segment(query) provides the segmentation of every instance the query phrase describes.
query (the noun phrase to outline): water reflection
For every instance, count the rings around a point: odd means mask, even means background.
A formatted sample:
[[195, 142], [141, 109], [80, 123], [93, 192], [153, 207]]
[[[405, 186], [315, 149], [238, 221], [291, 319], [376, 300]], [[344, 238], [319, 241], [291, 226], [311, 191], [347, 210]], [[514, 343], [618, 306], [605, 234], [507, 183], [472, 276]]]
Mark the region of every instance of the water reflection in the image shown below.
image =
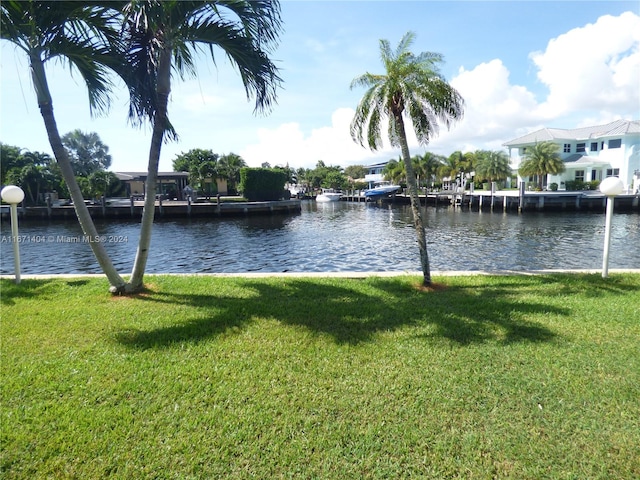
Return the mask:
[[[340, 202], [321, 204], [303, 201], [303, 209], [300, 215], [271, 215], [234, 218], [191, 219], [158, 221], [155, 225], [147, 271], [151, 273], [172, 272], [233, 272], [412, 271], [419, 270], [419, 260], [410, 208], [406, 206], [385, 206]], [[432, 270], [516, 270], [601, 267], [604, 236], [604, 215], [587, 213], [491, 213], [428, 207], [424, 212]], [[21, 223], [20, 233], [26, 240], [20, 245], [23, 274], [48, 273], [101, 273], [88, 244], [81, 242], [64, 242], [59, 239], [82, 237], [77, 222]], [[640, 215], [619, 213], [613, 217], [610, 268], [640, 268]], [[100, 233], [115, 240], [104, 244], [117, 267], [123, 274], [131, 270], [139, 233], [139, 222], [118, 220], [108, 222], [96, 221]], [[11, 243], [4, 241], [0, 245], [2, 274], [14, 273]], [[10, 230], [8, 224], [3, 223], [2, 234], [5, 241]]]

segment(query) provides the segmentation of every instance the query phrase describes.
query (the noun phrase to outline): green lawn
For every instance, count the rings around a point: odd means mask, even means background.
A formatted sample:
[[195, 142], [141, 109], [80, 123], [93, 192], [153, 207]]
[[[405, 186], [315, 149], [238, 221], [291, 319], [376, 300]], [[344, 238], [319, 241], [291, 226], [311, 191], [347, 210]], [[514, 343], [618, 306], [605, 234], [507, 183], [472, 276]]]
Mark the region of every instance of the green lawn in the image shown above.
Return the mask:
[[150, 291], [134, 298], [111, 297], [104, 279], [25, 280], [18, 286], [5, 279], [1, 284], [1, 476], [6, 479], [71, 478], [84, 479], [291, 478], [640, 479], [640, 275], [616, 274], [604, 281], [599, 275], [559, 275], [436, 277], [443, 288], [428, 292], [417, 290], [418, 277], [354, 279], [269, 278], [265, 279], [149, 276]]

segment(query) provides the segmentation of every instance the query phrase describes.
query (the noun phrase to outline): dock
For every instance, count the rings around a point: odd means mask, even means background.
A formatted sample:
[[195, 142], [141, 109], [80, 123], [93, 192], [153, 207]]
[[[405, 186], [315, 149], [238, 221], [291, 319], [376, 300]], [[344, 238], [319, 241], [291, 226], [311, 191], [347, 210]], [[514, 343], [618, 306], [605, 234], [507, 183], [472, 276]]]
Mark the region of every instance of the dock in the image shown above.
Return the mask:
[[[419, 194], [421, 205], [442, 206], [450, 206], [482, 211], [515, 211], [519, 212], [534, 211], [588, 211], [605, 212], [607, 197], [598, 191], [582, 191], [570, 192], [562, 191], [524, 192], [516, 190], [499, 190], [494, 192], [488, 191], [462, 192], [445, 191]], [[614, 207], [616, 211], [640, 212], [640, 194], [622, 194], [615, 197]], [[384, 203], [410, 204], [409, 194], [401, 193], [380, 200]], [[341, 200], [355, 202], [365, 202], [364, 197], [357, 191], [344, 194]]]

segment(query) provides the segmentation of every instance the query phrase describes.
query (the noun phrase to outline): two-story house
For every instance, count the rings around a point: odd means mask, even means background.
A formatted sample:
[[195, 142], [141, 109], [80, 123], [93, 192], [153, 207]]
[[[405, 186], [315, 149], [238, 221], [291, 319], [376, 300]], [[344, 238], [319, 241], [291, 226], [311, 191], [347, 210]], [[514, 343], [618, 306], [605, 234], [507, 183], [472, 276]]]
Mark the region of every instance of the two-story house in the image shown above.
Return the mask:
[[[557, 183], [560, 189], [564, 189], [565, 182], [570, 180], [589, 181], [599, 181], [610, 176], [616, 176], [621, 179], [628, 192], [637, 192], [640, 188], [640, 121], [619, 120], [604, 125], [570, 129], [544, 128], [502, 144], [508, 148], [512, 166], [517, 169], [523, 159], [527, 149], [539, 142], [550, 141], [558, 144], [558, 151], [566, 168], [565, 172], [559, 175], [546, 175], [542, 182], [545, 188], [552, 183]], [[519, 174], [518, 181], [531, 182], [538, 180], [533, 178], [522, 178]]]
[[384, 180], [384, 176], [383, 172], [386, 166], [389, 162], [387, 161], [382, 162], [366, 166], [367, 172], [364, 178], [366, 182], [371, 185], [374, 183], [380, 182]]

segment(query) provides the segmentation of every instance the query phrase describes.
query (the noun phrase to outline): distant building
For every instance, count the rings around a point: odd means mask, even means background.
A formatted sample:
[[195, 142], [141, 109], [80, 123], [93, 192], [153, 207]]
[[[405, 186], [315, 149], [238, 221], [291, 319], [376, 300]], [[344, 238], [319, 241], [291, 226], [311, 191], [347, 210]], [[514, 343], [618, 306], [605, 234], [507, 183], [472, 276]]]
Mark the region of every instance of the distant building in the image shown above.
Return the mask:
[[367, 169], [367, 173], [364, 178], [365, 182], [370, 184], [383, 181], [384, 179], [383, 171], [389, 161], [385, 161], [383, 162], [371, 165], [365, 166], [365, 169]]
[[[185, 200], [184, 195], [184, 190], [189, 184], [189, 172], [159, 172], [156, 193], [158, 195], [162, 195], [167, 199]], [[145, 185], [148, 174], [145, 172], [115, 172], [115, 175], [126, 185], [126, 196], [137, 196], [144, 197], [145, 193]], [[203, 195], [227, 194], [227, 181], [222, 179], [216, 179], [215, 185], [213, 179], [207, 178], [205, 182], [204, 190], [196, 193]]]
[[[564, 189], [565, 181], [600, 181], [609, 176], [615, 176], [620, 178], [628, 191], [637, 192], [640, 187], [640, 121], [618, 120], [605, 125], [571, 129], [544, 128], [505, 143], [504, 146], [508, 147], [512, 166], [518, 168], [528, 148], [539, 142], [550, 141], [558, 144], [560, 155], [567, 170], [559, 175], [546, 175], [542, 183], [544, 188], [553, 183], [557, 183], [560, 189]], [[523, 178], [518, 175], [518, 181], [534, 182], [538, 179], [531, 177]]]

